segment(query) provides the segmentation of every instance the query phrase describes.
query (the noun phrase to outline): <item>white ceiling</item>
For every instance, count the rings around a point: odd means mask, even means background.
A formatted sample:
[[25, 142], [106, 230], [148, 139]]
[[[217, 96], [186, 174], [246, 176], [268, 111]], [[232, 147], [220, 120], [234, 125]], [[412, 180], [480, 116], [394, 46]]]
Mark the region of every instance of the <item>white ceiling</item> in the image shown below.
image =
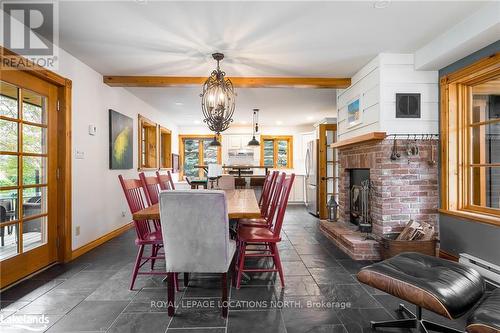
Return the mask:
[[[133, 1], [60, 1], [60, 43], [63, 48], [104, 75], [156, 75], [207, 76], [215, 66], [210, 54], [216, 51], [226, 53], [226, 59], [220, 64], [229, 76], [307, 76], [349, 77], [380, 52], [412, 53], [485, 4], [477, 1], [392, 1], [386, 9], [374, 9], [374, 1], [345, 1], [309, 2], [290, 1], [272, 2], [263, 1], [245, 2], [236, 1], [224, 2], [184, 2], [137, 0]], [[252, 107], [262, 107], [262, 119], [270, 125], [279, 119], [295, 126], [309, 122], [303, 114], [305, 109], [315, 117], [335, 115], [328, 112], [334, 108], [332, 91], [316, 91], [293, 89], [252, 90], [239, 89], [236, 121], [249, 120]], [[200, 116], [199, 95], [200, 88], [129, 90], [159, 109], [169, 112], [175, 111], [179, 122], [191, 122], [178, 115]], [[185, 104], [173, 108], [175, 101]]]
[[[259, 108], [259, 122], [264, 125], [271, 126], [295, 126], [313, 124], [326, 117], [336, 117], [336, 111], [335, 90], [321, 89], [309, 89], [275, 88], [271, 89], [261, 88], [242, 88], [237, 90], [236, 105], [234, 117], [234, 126], [250, 126], [252, 121], [252, 109]], [[202, 120], [200, 91], [202, 87], [194, 87], [190, 88], [127, 88], [134, 94], [148, 103], [170, 114], [174, 122], [181, 126], [193, 126], [200, 125]]]

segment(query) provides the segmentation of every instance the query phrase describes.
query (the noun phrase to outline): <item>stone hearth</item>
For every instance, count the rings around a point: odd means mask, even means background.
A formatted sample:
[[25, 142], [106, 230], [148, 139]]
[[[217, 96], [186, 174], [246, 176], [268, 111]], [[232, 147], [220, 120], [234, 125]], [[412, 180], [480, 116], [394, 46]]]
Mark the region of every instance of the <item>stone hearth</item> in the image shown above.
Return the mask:
[[401, 231], [410, 219], [421, 222], [425, 222], [436, 225], [438, 217], [438, 174], [437, 163], [431, 166], [428, 162], [431, 156], [431, 148], [434, 149], [434, 159], [437, 159], [437, 141], [417, 140], [419, 155], [408, 157], [405, 151], [406, 140], [398, 139], [399, 152], [402, 158], [393, 162], [390, 157], [394, 142], [393, 138], [379, 141], [372, 141], [338, 148], [339, 166], [339, 221], [334, 223], [323, 222], [320, 229], [341, 248], [354, 259], [379, 259], [379, 252], [378, 243], [373, 240], [368, 239], [350, 223], [350, 178], [349, 171], [354, 168], [370, 169], [370, 179], [374, 187], [374, 192], [370, 199], [371, 215], [373, 228], [372, 232], [375, 238], [380, 237], [386, 234]]
[[320, 230], [342, 250], [354, 260], [376, 260], [380, 259], [379, 243], [377, 241], [370, 239], [366, 239], [366, 234], [363, 234], [356, 230], [356, 228], [343, 223], [334, 223], [322, 220], [320, 223]]

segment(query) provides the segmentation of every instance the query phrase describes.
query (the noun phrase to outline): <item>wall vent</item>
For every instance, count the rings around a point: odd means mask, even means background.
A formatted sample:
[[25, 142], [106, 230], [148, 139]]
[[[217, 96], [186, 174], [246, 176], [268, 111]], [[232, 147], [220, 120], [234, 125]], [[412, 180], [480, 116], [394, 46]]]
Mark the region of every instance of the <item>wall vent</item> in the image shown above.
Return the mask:
[[421, 118], [421, 93], [396, 93], [396, 118]]

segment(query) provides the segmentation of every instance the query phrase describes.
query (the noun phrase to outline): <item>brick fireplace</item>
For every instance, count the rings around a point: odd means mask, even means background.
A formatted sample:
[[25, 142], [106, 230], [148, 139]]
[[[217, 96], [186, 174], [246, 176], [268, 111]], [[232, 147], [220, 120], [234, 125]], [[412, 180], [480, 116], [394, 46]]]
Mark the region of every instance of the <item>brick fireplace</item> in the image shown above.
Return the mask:
[[[431, 149], [434, 150], [434, 159], [437, 160], [437, 141], [423, 140], [415, 141], [419, 151], [417, 156], [408, 156], [406, 149], [407, 140], [397, 138], [397, 144], [400, 157], [397, 161], [390, 158], [393, 149], [394, 139], [387, 139], [375, 141], [364, 142], [338, 148], [339, 168], [339, 221], [334, 223], [322, 221], [321, 228], [325, 234], [354, 259], [360, 260], [365, 259], [374, 260], [380, 258], [379, 244], [376, 240], [385, 234], [400, 231], [410, 219], [435, 225], [438, 218], [438, 178], [437, 163], [429, 163], [431, 156]], [[369, 170], [369, 178], [373, 187], [369, 202], [372, 225], [372, 233], [367, 240], [367, 234], [361, 233], [356, 225], [352, 223], [351, 208], [351, 178], [352, 170]]]

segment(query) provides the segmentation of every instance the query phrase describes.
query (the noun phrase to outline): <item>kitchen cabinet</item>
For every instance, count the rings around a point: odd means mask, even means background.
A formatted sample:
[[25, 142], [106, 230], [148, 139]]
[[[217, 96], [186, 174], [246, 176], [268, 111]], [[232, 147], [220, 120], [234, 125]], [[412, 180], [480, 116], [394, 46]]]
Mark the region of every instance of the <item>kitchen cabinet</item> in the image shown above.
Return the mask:
[[230, 149], [247, 149], [248, 147], [248, 142], [252, 139], [251, 135], [239, 134], [229, 134], [223, 136], [223, 146], [224, 144], [224, 139], [227, 143], [227, 148]]
[[241, 136], [237, 135], [231, 135], [229, 136], [228, 137], [228, 148], [231, 149], [241, 149], [242, 145], [242, 140]]
[[232, 151], [243, 150], [247, 151], [252, 150], [254, 155], [253, 162], [249, 162], [246, 164], [251, 164], [258, 165], [260, 161], [259, 158], [260, 158], [259, 154], [259, 150], [254, 148], [248, 147], [248, 142], [251, 140], [252, 136], [248, 134], [222, 134], [222, 160], [224, 164], [230, 164], [229, 152]]
[[292, 203], [304, 203], [305, 199], [304, 190], [304, 184], [305, 176], [303, 175], [296, 175], [292, 189], [290, 193], [289, 202]]

